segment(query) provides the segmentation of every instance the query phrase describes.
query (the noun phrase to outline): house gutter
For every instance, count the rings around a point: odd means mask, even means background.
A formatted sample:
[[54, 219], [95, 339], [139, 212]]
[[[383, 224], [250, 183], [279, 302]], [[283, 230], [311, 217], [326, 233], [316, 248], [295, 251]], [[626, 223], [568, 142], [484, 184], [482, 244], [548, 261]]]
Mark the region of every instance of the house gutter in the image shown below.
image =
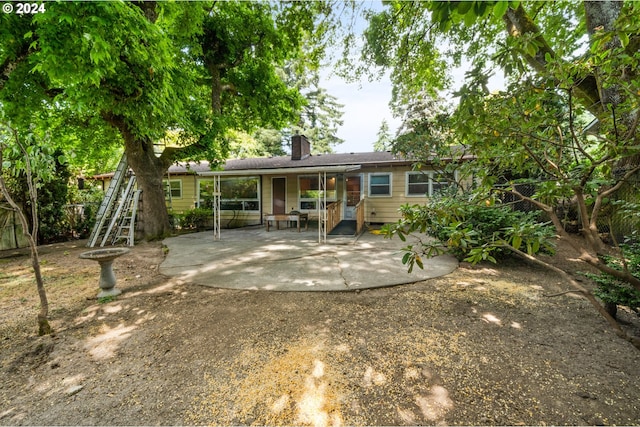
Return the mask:
[[295, 174], [320, 173], [322, 172], [331, 173], [343, 173], [355, 171], [361, 169], [361, 165], [345, 165], [343, 166], [327, 166], [305, 167], [266, 169], [245, 169], [231, 170], [209, 171], [200, 171], [196, 173], [201, 176], [236, 176], [259, 175], [272, 175]]

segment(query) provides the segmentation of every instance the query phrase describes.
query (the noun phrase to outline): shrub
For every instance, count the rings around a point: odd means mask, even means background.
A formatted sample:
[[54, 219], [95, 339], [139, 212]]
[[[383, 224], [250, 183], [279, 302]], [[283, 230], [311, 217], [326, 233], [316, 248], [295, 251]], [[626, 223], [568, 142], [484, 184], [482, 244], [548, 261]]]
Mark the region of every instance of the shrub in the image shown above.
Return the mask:
[[96, 215], [103, 198], [104, 192], [99, 187], [86, 183], [85, 188], [81, 190], [74, 186], [68, 187], [68, 204], [66, 214], [66, 221], [68, 224], [68, 233], [75, 238], [88, 238], [96, 219]]
[[396, 234], [404, 241], [406, 234], [423, 233], [436, 239], [436, 243], [422, 241], [417, 249], [412, 245], [406, 247], [407, 253], [403, 259], [404, 264], [410, 264], [410, 270], [414, 262], [422, 267], [420, 255], [433, 256], [446, 251], [460, 259], [474, 263], [485, 260], [496, 262], [512, 253], [511, 247], [532, 254], [543, 251], [553, 253], [552, 238], [555, 234], [553, 228], [548, 223], [540, 221], [538, 212], [526, 212], [514, 211], [510, 207], [493, 203], [489, 198], [477, 204], [471, 201], [463, 195], [447, 196], [433, 197], [425, 205], [403, 206], [401, 210], [402, 218], [398, 223], [384, 228], [388, 236]]
[[207, 222], [212, 216], [212, 212], [210, 209], [200, 208], [195, 208], [184, 212], [180, 217], [180, 223], [182, 228], [189, 228], [196, 229], [200, 230], [205, 228]]
[[[615, 317], [618, 305], [624, 306], [628, 307], [637, 312], [640, 310], [640, 291], [632, 287], [627, 283], [620, 280], [608, 274], [604, 273], [593, 274], [589, 273], [583, 273], [598, 285], [594, 293], [598, 298], [600, 298], [611, 315]], [[640, 241], [628, 240], [620, 246], [622, 257], [606, 256], [602, 256], [603, 261], [610, 267], [622, 271], [625, 267], [625, 263], [631, 274], [636, 277], [640, 277]]]

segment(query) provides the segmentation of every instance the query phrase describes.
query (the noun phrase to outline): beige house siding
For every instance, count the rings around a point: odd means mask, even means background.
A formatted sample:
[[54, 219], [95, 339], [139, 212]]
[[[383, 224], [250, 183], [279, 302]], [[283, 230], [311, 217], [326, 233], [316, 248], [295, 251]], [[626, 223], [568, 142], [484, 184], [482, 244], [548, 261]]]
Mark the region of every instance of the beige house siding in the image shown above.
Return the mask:
[[[387, 223], [396, 222], [400, 217], [399, 208], [405, 204], [416, 204], [425, 203], [429, 196], [420, 192], [428, 186], [431, 190], [431, 183], [413, 181], [412, 190], [421, 194], [408, 195], [408, 174], [412, 172], [411, 162], [398, 160], [382, 153], [364, 153], [365, 161], [359, 164], [360, 157], [356, 155], [334, 155], [336, 159], [341, 156], [348, 156], [339, 164], [353, 165], [363, 165], [358, 169], [354, 166], [345, 173], [327, 173], [327, 177], [336, 177], [336, 198], [328, 201], [341, 201], [341, 218], [351, 218], [355, 197], [354, 193], [349, 194], [352, 207], [347, 208], [346, 178], [360, 176], [361, 188], [360, 200], [364, 200], [365, 223]], [[232, 177], [254, 177], [259, 179], [258, 192], [259, 210], [222, 210], [221, 227], [228, 228], [263, 224], [263, 214], [273, 213], [273, 180], [277, 178], [286, 178], [285, 213], [294, 210], [308, 213], [311, 219], [317, 219], [317, 209], [306, 209], [301, 206], [300, 195], [300, 176], [318, 176], [318, 170], [323, 170], [325, 163], [332, 166], [330, 155], [308, 157], [304, 160], [291, 161], [285, 158], [266, 158], [230, 161], [232, 174], [221, 175], [223, 180]], [[210, 172], [205, 165], [201, 166], [202, 171], [197, 171], [197, 164], [172, 172], [164, 180], [179, 184], [180, 192], [175, 191], [171, 200], [167, 200], [167, 205], [173, 213], [179, 214], [201, 205], [200, 182], [214, 182], [214, 175], [201, 175], [200, 172]], [[389, 177], [390, 194], [385, 194], [385, 179], [376, 177]], [[247, 203], [252, 204], [255, 198], [237, 200], [247, 209]], [[425, 167], [421, 172], [429, 176], [435, 172]], [[102, 177], [104, 188], [109, 185], [109, 177]], [[243, 162], [242, 167], [233, 167], [233, 162]], [[375, 191], [372, 191], [372, 178], [376, 180]], [[305, 173], [308, 165], [311, 172]], [[247, 175], [242, 175], [246, 171]]]
[[174, 213], [180, 213], [192, 209], [196, 206], [197, 196], [197, 183], [196, 176], [192, 175], [179, 175], [175, 176], [171, 176], [163, 180], [163, 185], [168, 181], [173, 182], [181, 182], [181, 194], [178, 196], [174, 195], [169, 199], [167, 201], [167, 205]]
[[[385, 223], [394, 222], [400, 219], [399, 209], [404, 204], [424, 203], [427, 199], [426, 195], [421, 197], [407, 195], [407, 173], [412, 171], [410, 166], [364, 168], [349, 174], [349, 176], [360, 175], [362, 184], [360, 197], [365, 199], [365, 221], [369, 223]], [[317, 210], [305, 210], [300, 208], [299, 193], [299, 176], [317, 176], [317, 173], [299, 175], [295, 174], [271, 175], [263, 175], [260, 180], [260, 212], [222, 211], [221, 224], [223, 228], [262, 224], [262, 215], [273, 212], [273, 187], [272, 183], [274, 178], [286, 178], [286, 211], [295, 210], [309, 213], [311, 218], [317, 218]], [[180, 213], [195, 207], [199, 196], [198, 191], [200, 181], [212, 181], [213, 178], [198, 177], [191, 175], [172, 175], [171, 180], [182, 180], [182, 198], [173, 197], [171, 205], [174, 212]], [[391, 196], [370, 194], [371, 176], [387, 174], [391, 177]], [[344, 201], [345, 186], [344, 181], [344, 174], [338, 174], [336, 187], [338, 200]], [[342, 203], [342, 214], [344, 218], [345, 203]], [[433, 171], [425, 170], [423, 172], [428, 173]]]
[[[406, 178], [407, 172], [411, 171], [411, 167], [385, 167], [387, 168], [362, 169], [363, 179], [363, 193], [366, 198], [365, 205], [365, 222], [370, 223], [386, 223], [395, 222], [400, 218], [399, 209], [404, 204], [424, 203], [427, 199], [426, 195], [422, 197], [407, 196], [406, 191]], [[391, 196], [370, 194], [371, 182], [371, 177], [377, 175], [383, 175], [390, 174], [391, 178]]]

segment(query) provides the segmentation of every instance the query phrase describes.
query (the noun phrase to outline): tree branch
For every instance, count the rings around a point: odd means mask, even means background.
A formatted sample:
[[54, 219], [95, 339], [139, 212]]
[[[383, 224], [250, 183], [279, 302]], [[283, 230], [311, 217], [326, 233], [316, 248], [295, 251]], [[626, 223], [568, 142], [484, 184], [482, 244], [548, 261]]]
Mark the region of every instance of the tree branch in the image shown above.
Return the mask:
[[0, 66], [0, 90], [1, 92], [13, 72], [19, 65], [22, 62], [27, 58], [28, 54], [29, 45], [26, 43], [22, 43], [14, 59], [8, 57]]
[[[534, 56], [522, 54], [529, 65], [539, 72], [544, 73], [548, 71], [548, 64], [545, 58], [548, 53], [553, 60], [558, 59], [556, 54], [546, 41], [540, 30], [524, 9], [521, 4], [515, 9], [509, 7], [503, 18], [508, 34], [516, 39], [526, 34], [532, 35], [538, 48]], [[585, 107], [597, 117], [601, 115], [603, 111], [601, 103], [597, 81], [594, 75], [590, 74], [584, 78], [579, 80], [576, 85], [576, 94], [583, 100]]]
[[155, 23], [158, 17], [158, 13], [156, 9], [157, 4], [156, 1], [149, 1], [145, 0], [143, 1], [134, 1], [132, 4], [141, 10], [148, 21], [152, 23]]
[[541, 266], [554, 272], [560, 276], [578, 292], [585, 296], [594, 308], [598, 311], [611, 327], [616, 334], [621, 338], [631, 343], [635, 347], [640, 351], [640, 339], [632, 336], [628, 335], [598, 301], [591, 292], [577, 282], [570, 274], [563, 270], [519, 250], [509, 245], [504, 245], [504, 247], [525, 260], [536, 265]]

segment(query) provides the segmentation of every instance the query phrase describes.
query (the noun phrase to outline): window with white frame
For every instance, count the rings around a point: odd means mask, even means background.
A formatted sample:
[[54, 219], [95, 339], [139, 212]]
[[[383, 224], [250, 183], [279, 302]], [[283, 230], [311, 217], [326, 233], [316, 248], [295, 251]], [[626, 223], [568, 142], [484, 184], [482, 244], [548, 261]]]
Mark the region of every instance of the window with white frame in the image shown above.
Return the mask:
[[390, 197], [392, 194], [392, 177], [391, 173], [373, 173], [369, 175], [369, 190], [368, 192], [370, 197]]
[[[221, 193], [220, 206], [221, 211], [260, 211], [259, 188], [259, 177], [239, 177], [237, 178], [221, 178], [220, 183], [220, 191]], [[214, 180], [209, 180], [203, 179], [198, 181], [198, 188], [199, 194], [198, 198], [199, 202], [198, 206], [205, 208], [212, 208], [214, 203], [215, 187]]]
[[434, 171], [427, 172], [406, 172], [406, 195], [409, 197], [417, 197], [432, 196], [446, 189], [451, 186], [451, 182], [444, 175]]
[[431, 188], [430, 195], [437, 194], [446, 190], [453, 185], [451, 181], [444, 175], [436, 172], [431, 173]]
[[182, 180], [163, 180], [164, 192], [165, 196], [165, 200], [180, 199], [182, 198]]
[[[318, 198], [324, 199], [325, 194], [322, 193], [319, 175], [309, 175], [307, 176], [300, 176], [298, 180], [299, 188], [299, 192], [298, 197], [300, 210], [316, 210], [318, 206], [317, 207]], [[336, 181], [336, 175], [326, 176], [326, 186], [325, 190], [327, 202], [334, 202], [337, 200]]]
[[429, 194], [429, 185], [430, 177], [428, 173], [420, 172], [406, 172], [406, 195], [410, 197], [416, 197], [421, 196], [423, 197]]

